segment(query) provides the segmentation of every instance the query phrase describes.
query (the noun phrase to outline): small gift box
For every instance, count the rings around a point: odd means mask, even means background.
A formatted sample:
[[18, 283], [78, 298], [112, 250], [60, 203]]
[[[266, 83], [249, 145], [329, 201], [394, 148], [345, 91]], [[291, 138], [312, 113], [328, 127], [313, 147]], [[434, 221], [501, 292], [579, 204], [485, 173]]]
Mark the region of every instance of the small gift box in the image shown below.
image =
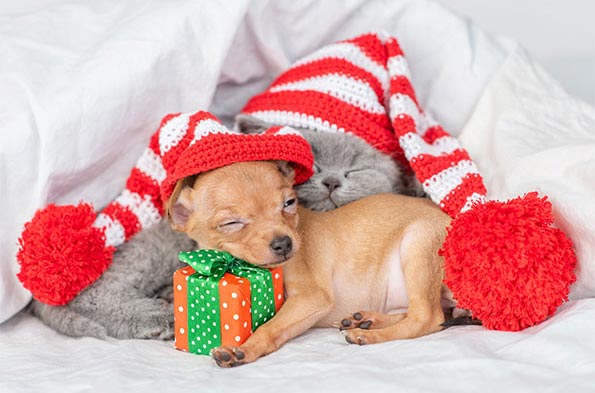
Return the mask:
[[174, 293], [175, 345], [177, 349], [194, 353], [208, 355], [211, 349], [223, 345], [239, 346], [260, 326], [272, 318], [283, 303], [283, 287], [282, 268], [268, 269], [258, 267], [236, 258], [225, 252], [205, 249], [179, 253], [179, 259], [190, 266], [175, 271], [173, 279]]

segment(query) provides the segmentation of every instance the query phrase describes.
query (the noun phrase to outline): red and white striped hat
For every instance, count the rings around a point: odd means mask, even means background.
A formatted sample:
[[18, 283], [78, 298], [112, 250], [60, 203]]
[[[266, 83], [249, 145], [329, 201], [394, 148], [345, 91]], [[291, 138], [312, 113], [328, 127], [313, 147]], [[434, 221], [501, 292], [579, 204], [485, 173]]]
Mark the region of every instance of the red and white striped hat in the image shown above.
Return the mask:
[[570, 285], [574, 280], [576, 260], [570, 240], [559, 229], [552, 226], [553, 218], [551, 204], [534, 192], [506, 202], [488, 201], [482, 178], [466, 150], [420, 107], [410, 80], [409, 68], [397, 40], [391, 36], [371, 33], [325, 47], [306, 57], [276, 79], [269, 89], [249, 101], [243, 112], [273, 124], [307, 128], [319, 131], [351, 132], [411, 168], [433, 201], [454, 219], [440, 251], [445, 260], [445, 282], [459, 302], [459, 307], [467, 308], [490, 329], [519, 330], [545, 320], [567, 297]]
[[357, 135], [384, 153], [391, 155], [400, 163], [411, 167], [431, 198], [452, 216], [471, 204], [484, 198], [486, 191], [475, 165], [456, 139], [447, 134], [437, 122], [419, 106], [411, 81], [408, 64], [396, 39], [386, 34], [369, 33], [354, 38], [326, 46], [299, 60], [288, 70], [281, 74], [266, 91], [250, 99], [242, 111], [271, 124], [299, 127], [324, 132], [348, 132]]
[[34, 218], [27, 223], [19, 241], [20, 247], [17, 257], [22, 267], [17, 276], [38, 301], [53, 305], [64, 305], [97, 279], [110, 264], [116, 247], [128, 240], [142, 229], [149, 227], [161, 220], [166, 202], [169, 198], [178, 180], [236, 162], [251, 161], [282, 160], [291, 162], [295, 170], [295, 180], [298, 184], [307, 180], [312, 174], [313, 158], [310, 146], [297, 130], [282, 126], [272, 127], [263, 134], [245, 135], [227, 129], [215, 116], [203, 111], [193, 113], [184, 113], [167, 115], [151, 139], [149, 144], [133, 168], [122, 193], [97, 215], [88, 203], [77, 206], [50, 206], [37, 212]]

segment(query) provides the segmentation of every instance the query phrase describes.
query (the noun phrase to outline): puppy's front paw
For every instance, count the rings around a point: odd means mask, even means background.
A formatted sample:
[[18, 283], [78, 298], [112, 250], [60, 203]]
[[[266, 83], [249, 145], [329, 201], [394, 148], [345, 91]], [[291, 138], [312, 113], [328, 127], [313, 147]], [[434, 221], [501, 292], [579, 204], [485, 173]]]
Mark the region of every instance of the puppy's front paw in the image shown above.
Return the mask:
[[223, 347], [214, 348], [211, 353], [213, 359], [219, 367], [225, 368], [236, 367], [245, 364], [247, 361], [245, 352], [239, 347], [225, 347], [221, 346]]
[[366, 315], [369, 313], [363, 312], [356, 312], [344, 318], [339, 322], [335, 322], [335, 327], [338, 327], [340, 331], [346, 330], [357, 329], [355, 328], [364, 329], [368, 329], [372, 326], [374, 321], [371, 315]]

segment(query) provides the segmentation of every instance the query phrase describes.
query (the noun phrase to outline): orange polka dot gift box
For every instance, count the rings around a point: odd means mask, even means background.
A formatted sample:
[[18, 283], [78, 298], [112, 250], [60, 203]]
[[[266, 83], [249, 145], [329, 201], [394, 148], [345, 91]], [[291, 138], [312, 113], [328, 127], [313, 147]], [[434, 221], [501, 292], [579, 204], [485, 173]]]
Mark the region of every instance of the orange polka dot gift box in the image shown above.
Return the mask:
[[215, 250], [204, 249], [179, 253], [179, 260], [190, 265], [176, 271], [173, 276], [175, 329], [175, 345], [177, 349], [203, 355], [209, 355], [211, 349], [223, 345], [240, 345], [260, 326], [272, 318], [283, 304], [283, 285], [282, 268], [268, 269], [260, 268], [234, 257], [228, 253]]

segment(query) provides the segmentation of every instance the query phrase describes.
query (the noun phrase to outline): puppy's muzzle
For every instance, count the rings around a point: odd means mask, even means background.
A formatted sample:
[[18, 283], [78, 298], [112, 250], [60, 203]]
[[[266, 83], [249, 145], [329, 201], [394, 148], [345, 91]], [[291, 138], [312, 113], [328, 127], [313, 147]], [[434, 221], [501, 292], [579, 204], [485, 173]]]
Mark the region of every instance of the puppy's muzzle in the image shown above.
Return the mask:
[[292, 239], [288, 236], [281, 236], [273, 239], [270, 243], [270, 247], [274, 254], [280, 256], [287, 258], [288, 254], [292, 251], [293, 245]]

